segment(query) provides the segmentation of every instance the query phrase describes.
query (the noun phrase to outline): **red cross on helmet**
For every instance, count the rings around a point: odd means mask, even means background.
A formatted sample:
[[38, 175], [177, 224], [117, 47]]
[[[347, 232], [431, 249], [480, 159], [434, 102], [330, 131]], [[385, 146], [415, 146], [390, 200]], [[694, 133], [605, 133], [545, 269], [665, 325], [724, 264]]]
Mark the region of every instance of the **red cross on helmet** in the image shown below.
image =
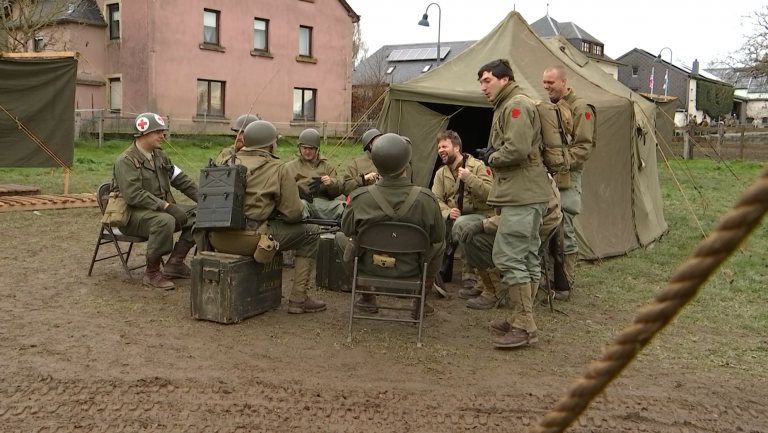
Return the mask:
[[135, 132], [134, 136], [138, 137], [154, 131], [163, 130], [163, 131], [168, 130], [167, 121], [155, 113], [147, 112], [139, 115], [134, 121]]

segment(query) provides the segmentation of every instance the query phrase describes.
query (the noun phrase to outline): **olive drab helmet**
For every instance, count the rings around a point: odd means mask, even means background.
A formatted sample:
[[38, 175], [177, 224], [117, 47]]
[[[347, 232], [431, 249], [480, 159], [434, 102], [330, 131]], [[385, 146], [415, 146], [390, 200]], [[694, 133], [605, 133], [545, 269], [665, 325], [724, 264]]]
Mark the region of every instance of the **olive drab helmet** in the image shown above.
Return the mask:
[[371, 152], [372, 161], [380, 175], [385, 178], [393, 178], [397, 176], [407, 168], [412, 156], [412, 148], [400, 135], [389, 133], [381, 136], [377, 141]]
[[299, 135], [297, 146], [308, 146], [316, 148], [319, 148], [321, 140], [320, 134], [317, 130], [313, 129], [306, 129]]
[[373, 140], [383, 135], [379, 130], [374, 128], [369, 130], [364, 133], [362, 137], [362, 141], [364, 146], [364, 150], [370, 150]]
[[256, 148], [269, 146], [273, 144], [277, 141], [279, 135], [275, 127], [270, 122], [261, 120], [251, 122], [245, 129], [243, 135], [244, 146], [248, 148]]
[[134, 124], [134, 128], [135, 132], [134, 137], [139, 137], [154, 131], [162, 130], [164, 131], [169, 129], [166, 120], [154, 113], [149, 112], [145, 112], [136, 117]]
[[260, 120], [257, 116], [249, 114], [243, 115], [237, 118], [231, 130], [237, 133], [244, 130], [247, 126], [253, 122]]

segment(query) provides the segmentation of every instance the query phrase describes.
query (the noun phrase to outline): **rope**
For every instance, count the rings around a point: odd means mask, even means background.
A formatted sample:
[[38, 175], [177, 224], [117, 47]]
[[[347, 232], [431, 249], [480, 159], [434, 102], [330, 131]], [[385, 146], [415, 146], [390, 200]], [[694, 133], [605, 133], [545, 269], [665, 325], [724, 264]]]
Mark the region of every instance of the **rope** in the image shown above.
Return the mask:
[[[387, 94], [385, 91], [371, 106], [360, 118], [353, 126], [331, 150], [327, 156], [326, 154], [326, 159], [331, 159], [335, 153], [349, 137], [353, 134], [356, 129], [362, 122], [373, 110], [379, 103]], [[336, 166], [338, 167], [340, 164]]]

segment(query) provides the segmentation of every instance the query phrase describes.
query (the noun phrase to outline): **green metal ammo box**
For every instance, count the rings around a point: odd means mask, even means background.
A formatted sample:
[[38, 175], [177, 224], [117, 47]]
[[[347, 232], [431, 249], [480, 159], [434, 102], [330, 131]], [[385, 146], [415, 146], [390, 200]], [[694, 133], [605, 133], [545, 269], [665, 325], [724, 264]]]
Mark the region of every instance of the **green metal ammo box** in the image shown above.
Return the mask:
[[334, 291], [351, 292], [352, 277], [344, 269], [341, 262], [342, 259], [339, 254], [335, 244], [335, 238], [333, 234], [326, 233], [320, 236], [316, 261], [316, 287]]

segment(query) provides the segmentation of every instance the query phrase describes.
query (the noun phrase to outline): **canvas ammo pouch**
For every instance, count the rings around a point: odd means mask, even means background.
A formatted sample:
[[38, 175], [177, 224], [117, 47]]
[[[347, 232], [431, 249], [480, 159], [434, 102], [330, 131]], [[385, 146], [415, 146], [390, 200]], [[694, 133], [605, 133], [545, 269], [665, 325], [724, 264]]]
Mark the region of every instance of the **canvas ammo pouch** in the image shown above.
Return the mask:
[[385, 268], [391, 268], [395, 267], [396, 262], [396, 258], [383, 254], [373, 254], [373, 264], [380, 267]]
[[265, 264], [271, 262], [279, 248], [279, 243], [273, 237], [266, 221], [257, 228], [256, 233], [259, 237], [256, 249], [253, 255], [254, 258], [257, 263]]
[[108, 199], [108, 203], [104, 212], [101, 222], [110, 226], [111, 227], [121, 227], [125, 226], [130, 218], [130, 211], [126, 201], [118, 192], [111, 192]]
[[556, 104], [546, 101], [536, 101], [531, 99], [539, 114], [541, 124], [542, 146], [542, 159], [546, 168], [553, 176], [559, 189], [566, 189], [570, 187], [570, 163], [567, 148], [573, 129], [573, 116], [569, 105], [563, 99]]

